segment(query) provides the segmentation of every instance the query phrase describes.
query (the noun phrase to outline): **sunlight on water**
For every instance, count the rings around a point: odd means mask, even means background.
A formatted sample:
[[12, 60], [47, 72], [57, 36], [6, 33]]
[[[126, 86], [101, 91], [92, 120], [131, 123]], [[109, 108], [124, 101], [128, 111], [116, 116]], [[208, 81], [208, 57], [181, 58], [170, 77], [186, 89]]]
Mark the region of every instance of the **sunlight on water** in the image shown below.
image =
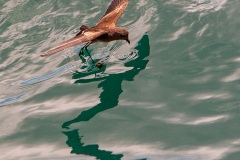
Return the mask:
[[75, 66], [71, 65], [66, 65], [58, 69], [53, 72], [37, 77], [21, 82], [18, 83], [21, 85], [33, 85], [33, 84], [41, 82], [49, 79], [64, 73], [72, 68], [75, 68]]
[[11, 0], [1, 0], [0, 5], [0, 151], [0, 159], [13, 160], [17, 159], [30, 160], [66, 160], [96, 160], [218, 160], [238, 160], [240, 139], [239, 134], [239, 111], [240, 103], [239, 96], [240, 62], [239, 1], [217, 0], [171, 0], [167, 1], [159, 0], [131, 0], [126, 10], [118, 22], [118, 26], [123, 26], [129, 30], [130, 45], [124, 41], [116, 41], [108, 43], [95, 43], [88, 47], [94, 62], [103, 62], [103, 68], [97, 68], [86, 52], [81, 56], [77, 55], [85, 43], [70, 48], [48, 57], [42, 58], [40, 54], [62, 42], [75, 36], [81, 25], [94, 26], [105, 12], [111, 0], [92, 0], [88, 1], [78, 0], [61, 1]]
[[[3, 105], [9, 104], [15, 102], [16, 102], [22, 99], [22, 97], [26, 95], [25, 93], [23, 94], [12, 97], [7, 98], [2, 100], [0, 98], [0, 106]], [[4, 97], [3, 95], [2, 97]]]
[[183, 1], [171, 0], [166, 3], [168, 4], [175, 4], [183, 6], [184, 9], [188, 12], [203, 12], [201, 13], [205, 14], [204, 12], [210, 11], [215, 12], [220, 10], [224, 8], [224, 6], [227, 2], [227, 0], [199, 0]]

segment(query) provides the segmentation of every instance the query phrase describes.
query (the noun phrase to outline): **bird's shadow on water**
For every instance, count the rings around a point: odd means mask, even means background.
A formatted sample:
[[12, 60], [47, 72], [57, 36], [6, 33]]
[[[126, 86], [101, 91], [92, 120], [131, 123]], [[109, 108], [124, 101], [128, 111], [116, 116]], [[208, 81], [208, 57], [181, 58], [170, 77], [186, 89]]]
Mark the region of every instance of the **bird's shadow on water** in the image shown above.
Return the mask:
[[[99, 88], [102, 88], [102, 92], [99, 97], [100, 99], [100, 103], [87, 110], [83, 111], [79, 116], [71, 120], [67, 121], [62, 124], [62, 128], [69, 128], [70, 124], [77, 123], [84, 121], [88, 121], [92, 118], [99, 113], [117, 106], [119, 101], [119, 95], [123, 92], [122, 87], [122, 81], [133, 81], [134, 77], [139, 74], [139, 72], [146, 68], [148, 62], [145, 58], [149, 56], [150, 52], [149, 38], [145, 34], [139, 42], [138, 45], [135, 49], [138, 50], [139, 56], [134, 60], [123, 64], [127, 67], [132, 67], [132, 69], [127, 71], [123, 73], [115, 74], [110, 74], [109, 76], [98, 79], [85, 80], [81, 80], [81, 75], [80, 73], [76, 83], [87, 83], [93, 81], [97, 81], [102, 80], [99, 84]], [[78, 154], [90, 156], [94, 157], [100, 160], [121, 160], [124, 154], [114, 154], [110, 151], [100, 150], [98, 145], [96, 144], [87, 145], [82, 142], [82, 138], [81, 134], [78, 129], [74, 129], [76, 130], [66, 131], [62, 132], [67, 136], [67, 145], [72, 148], [71, 154]], [[76, 74], [75, 77], [76, 79]]]

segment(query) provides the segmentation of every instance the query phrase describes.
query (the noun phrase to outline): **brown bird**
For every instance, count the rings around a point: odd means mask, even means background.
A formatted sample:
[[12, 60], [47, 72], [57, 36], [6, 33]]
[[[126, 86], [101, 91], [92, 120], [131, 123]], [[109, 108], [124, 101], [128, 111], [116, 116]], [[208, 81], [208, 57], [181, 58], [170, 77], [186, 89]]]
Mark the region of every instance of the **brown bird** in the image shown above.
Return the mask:
[[[92, 27], [88, 27], [84, 25], [83, 24], [80, 28], [80, 32], [73, 38], [58, 45], [42, 54], [41, 53], [41, 57], [42, 57], [54, 54], [67, 48], [75, 46], [79, 44], [87, 42], [87, 43], [81, 50], [79, 54], [82, 54], [83, 50], [84, 49], [85, 49], [94, 63], [95, 63], [91, 57], [89, 53], [87, 48], [90, 44], [98, 42], [108, 42], [116, 40], [126, 40], [130, 45], [130, 41], [128, 37], [129, 33], [127, 30], [121, 27], [116, 27], [116, 23], [123, 13], [128, 4], [129, 0], [113, 0], [103, 17], [98, 21], [96, 25]], [[101, 68], [101, 64], [96, 63], [95, 65], [100, 68]]]

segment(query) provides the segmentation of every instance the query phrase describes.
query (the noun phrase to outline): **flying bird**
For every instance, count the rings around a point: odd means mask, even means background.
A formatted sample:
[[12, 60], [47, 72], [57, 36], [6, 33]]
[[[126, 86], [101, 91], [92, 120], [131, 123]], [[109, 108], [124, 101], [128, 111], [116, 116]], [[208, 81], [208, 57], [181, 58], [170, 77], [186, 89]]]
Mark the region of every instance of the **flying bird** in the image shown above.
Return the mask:
[[49, 50], [42, 54], [41, 53], [41, 57], [43, 57], [51, 55], [63, 50], [77, 45], [83, 43], [87, 42], [87, 43], [81, 50], [79, 54], [83, 54], [83, 49], [85, 49], [89, 55], [90, 57], [97, 67], [101, 68], [102, 65], [94, 62], [89, 53], [87, 47], [91, 44], [98, 42], [108, 42], [116, 40], [126, 40], [130, 45], [130, 41], [128, 36], [129, 32], [125, 29], [121, 27], [117, 27], [116, 24], [119, 19], [123, 13], [128, 4], [129, 0], [113, 0], [108, 8], [106, 12], [100, 20], [98, 21], [96, 25], [92, 27], [88, 27], [84, 25], [80, 26], [80, 31], [76, 36], [69, 40], [64, 42]]

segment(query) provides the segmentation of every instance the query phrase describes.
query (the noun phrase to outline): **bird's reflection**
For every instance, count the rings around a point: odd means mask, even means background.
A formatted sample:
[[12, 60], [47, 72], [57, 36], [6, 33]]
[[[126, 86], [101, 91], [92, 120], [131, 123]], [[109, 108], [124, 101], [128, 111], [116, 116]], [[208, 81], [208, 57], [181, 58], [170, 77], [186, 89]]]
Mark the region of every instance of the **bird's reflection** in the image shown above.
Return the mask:
[[[144, 35], [135, 49], [139, 51], [139, 57], [132, 61], [126, 63], [125, 66], [128, 67], [132, 67], [132, 69], [127, 71], [123, 73], [116, 74], [112, 74], [107, 77], [103, 77], [102, 79], [82, 80], [80, 79], [82, 75], [81, 74], [77, 75], [75, 73], [74, 78], [78, 77], [77, 83], [85, 83], [93, 81], [102, 80], [99, 85], [99, 88], [102, 88], [103, 91], [100, 95], [100, 103], [93, 107], [88, 110], [84, 111], [77, 117], [67, 122], [63, 123], [62, 128], [68, 128], [69, 125], [83, 121], [88, 121], [92, 118], [99, 113], [109, 109], [117, 106], [119, 101], [119, 95], [123, 92], [122, 87], [122, 83], [124, 80], [128, 81], [132, 81], [136, 75], [138, 75], [140, 71], [145, 69], [148, 62], [149, 61], [144, 58], [148, 57], [150, 52], [149, 39], [147, 35]], [[77, 128], [76, 130], [63, 132], [67, 137], [68, 139], [66, 143], [72, 149], [71, 153], [78, 154], [86, 155], [96, 157], [96, 159], [105, 160], [120, 160], [124, 156], [121, 154], [113, 154], [110, 151], [100, 150], [98, 145], [84, 145], [80, 136]]]

